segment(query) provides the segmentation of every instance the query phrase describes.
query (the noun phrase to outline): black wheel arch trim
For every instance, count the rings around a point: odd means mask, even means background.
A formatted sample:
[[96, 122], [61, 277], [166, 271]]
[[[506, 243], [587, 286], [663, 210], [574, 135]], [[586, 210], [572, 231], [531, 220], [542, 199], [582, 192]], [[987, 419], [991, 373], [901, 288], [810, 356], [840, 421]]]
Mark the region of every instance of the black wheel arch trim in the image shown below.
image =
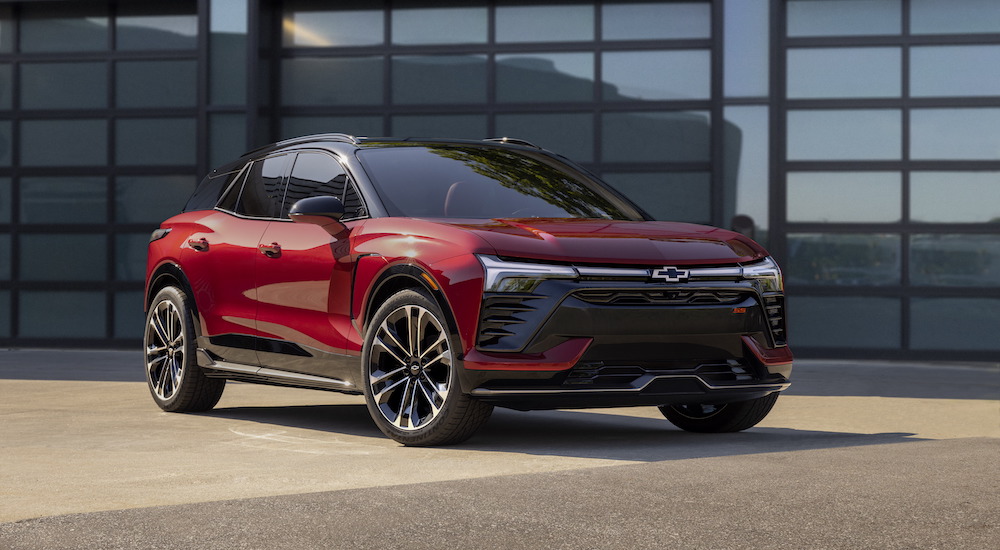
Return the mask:
[[190, 298], [192, 313], [194, 317], [196, 330], [199, 326], [200, 316], [192, 287], [186, 275], [178, 265], [172, 262], [165, 262], [159, 266], [149, 278], [150, 283], [147, 287], [143, 307], [143, 311], [147, 313], [153, 299], [160, 290], [167, 286], [171, 286], [167, 281], [173, 281]]
[[[457, 323], [452, 312], [449, 300], [433, 276], [419, 266], [411, 263], [402, 263], [388, 266], [379, 274], [371, 286], [371, 290], [368, 294], [362, 314], [363, 317], [360, 328], [363, 335], [380, 304], [378, 298], [388, 290], [396, 289], [383, 297], [387, 298], [397, 291], [407, 288], [418, 287], [432, 297], [444, 313], [446, 323], [453, 336], [458, 337], [459, 333]], [[433, 282], [433, 288], [429, 282]]]

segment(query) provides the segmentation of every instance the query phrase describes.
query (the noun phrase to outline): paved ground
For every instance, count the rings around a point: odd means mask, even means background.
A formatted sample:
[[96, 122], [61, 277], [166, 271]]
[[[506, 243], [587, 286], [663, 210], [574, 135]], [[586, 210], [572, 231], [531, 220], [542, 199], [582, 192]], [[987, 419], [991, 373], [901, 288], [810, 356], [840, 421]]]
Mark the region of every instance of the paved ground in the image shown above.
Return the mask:
[[155, 407], [142, 380], [140, 355], [134, 352], [0, 351], [0, 548], [649, 548], [994, 548], [1000, 546], [1000, 365], [941, 365], [800, 361], [791, 387], [761, 426], [740, 434], [702, 435], [677, 431], [652, 408], [522, 413], [498, 410], [487, 427], [465, 445], [433, 449], [406, 449], [381, 436], [371, 423], [360, 397], [231, 383], [217, 410], [201, 415], [166, 414]]

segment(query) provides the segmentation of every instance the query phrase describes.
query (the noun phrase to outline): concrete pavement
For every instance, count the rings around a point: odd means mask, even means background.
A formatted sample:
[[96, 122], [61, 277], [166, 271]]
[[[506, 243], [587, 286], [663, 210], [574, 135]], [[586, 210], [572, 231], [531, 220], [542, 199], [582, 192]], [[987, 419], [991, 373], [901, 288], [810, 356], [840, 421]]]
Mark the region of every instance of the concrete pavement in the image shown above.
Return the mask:
[[363, 548], [455, 546], [641, 548], [917, 547], [988, 548], [1000, 537], [1000, 485], [995, 467], [1000, 454], [1000, 365], [952, 365], [798, 361], [793, 384], [761, 426], [740, 434], [704, 435], [677, 431], [652, 408], [535, 412], [497, 411], [487, 427], [464, 445], [432, 449], [406, 449], [383, 437], [370, 421], [361, 398], [315, 391], [231, 384], [216, 410], [202, 415], [165, 414], [155, 407], [142, 380], [141, 354], [135, 352], [0, 350], [0, 548]]

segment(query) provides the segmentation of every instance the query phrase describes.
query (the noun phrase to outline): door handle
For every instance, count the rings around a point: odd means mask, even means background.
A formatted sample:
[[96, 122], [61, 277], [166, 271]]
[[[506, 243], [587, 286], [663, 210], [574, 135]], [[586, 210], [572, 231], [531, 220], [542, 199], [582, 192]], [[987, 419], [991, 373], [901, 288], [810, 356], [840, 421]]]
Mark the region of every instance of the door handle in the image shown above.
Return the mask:
[[275, 258], [280, 256], [281, 252], [281, 247], [278, 243], [274, 242], [269, 245], [261, 244], [259, 246], [259, 251], [266, 256], [270, 258]]
[[209, 243], [206, 238], [203, 237], [197, 240], [193, 239], [188, 240], [188, 245], [193, 249], [197, 251], [207, 251], [209, 248]]

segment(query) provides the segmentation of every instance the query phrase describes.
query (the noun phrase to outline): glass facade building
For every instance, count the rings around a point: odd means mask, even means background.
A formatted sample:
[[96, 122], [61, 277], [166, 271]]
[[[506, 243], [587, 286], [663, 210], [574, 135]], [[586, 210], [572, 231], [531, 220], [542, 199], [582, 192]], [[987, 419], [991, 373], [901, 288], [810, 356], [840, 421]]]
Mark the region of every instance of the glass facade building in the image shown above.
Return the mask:
[[1000, 71], [1000, 3], [993, 0], [906, 0], [516, 1], [122, 0], [114, 2], [0, 2], [0, 346], [136, 346], [142, 332], [141, 300], [147, 237], [158, 222], [179, 210], [203, 173], [257, 145], [306, 133], [480, 138], [508, 136], [526, 139], [580, 161], [661, 219], [708, 223], [752, 234], [772, 251], [786, 272], [791, 342], [798, 356], [994, 360], [1000, 355]]

